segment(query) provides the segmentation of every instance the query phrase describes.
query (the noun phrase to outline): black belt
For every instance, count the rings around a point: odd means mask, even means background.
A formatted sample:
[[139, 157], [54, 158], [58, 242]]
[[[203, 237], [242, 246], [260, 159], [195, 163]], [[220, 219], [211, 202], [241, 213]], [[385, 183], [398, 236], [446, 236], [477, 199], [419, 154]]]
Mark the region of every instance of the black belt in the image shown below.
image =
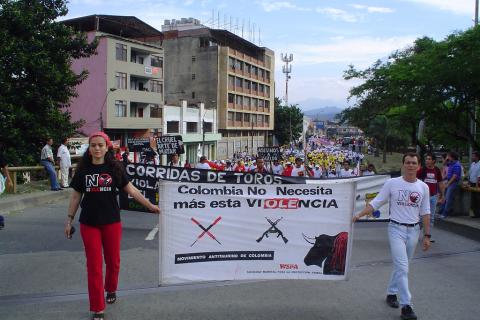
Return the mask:
[[414, 227], [420, 223], [418, 222], [413, 224], [403, 223], [398, 222], [394, 220], [391, 220], [389, 221], [395, 224], [404, 226], [409, 227]]

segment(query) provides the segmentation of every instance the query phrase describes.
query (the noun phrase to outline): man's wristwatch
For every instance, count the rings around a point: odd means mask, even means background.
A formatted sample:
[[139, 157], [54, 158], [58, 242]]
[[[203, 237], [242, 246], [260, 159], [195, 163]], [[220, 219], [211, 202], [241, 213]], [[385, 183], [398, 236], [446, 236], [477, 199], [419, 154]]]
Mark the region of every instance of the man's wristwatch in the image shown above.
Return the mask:
[[424, 234], [424, 238], [425, 237], [430, 239], [431, 238], [431, 234]]

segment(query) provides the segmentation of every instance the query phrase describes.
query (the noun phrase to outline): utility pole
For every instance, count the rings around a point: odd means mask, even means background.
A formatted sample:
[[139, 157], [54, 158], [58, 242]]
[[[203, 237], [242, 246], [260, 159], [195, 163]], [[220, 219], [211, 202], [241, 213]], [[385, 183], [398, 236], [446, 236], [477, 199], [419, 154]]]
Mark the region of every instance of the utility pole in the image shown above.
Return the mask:
[[[477, 110], [477, 99], [474, 100], [473, 109], [473, 119], [470, 120], [470, 131], [472, 135], [473, 139], [473, 142], [469, 144], [469, 163], [471, 163], [472, 162], [473, 144], [476, 140], [476, 130]], [[479, 18], [478, 16], [479, 14], [479, 0], [475, 0], [475, 12], [474, 27], [477, 27]]]
[[[283, 54], [282, 52], [281, 57], [282, 61], [286, 63], [283, 67], [282, 65], [282, 71], [286, 76], [285, 97], [285, 103], [287, 107], [288, 108], [289, 108], [288, 103], [288, 82], [291, 77], [290, 75], [291, 71], [291, 66], [290, 64], [293, 60], [293, 54], [287, 55], [289, 54]], [[292, 145], [292, 127], [291, 110], [289, 110], [289, 129], [290, 133], [289, 136], [290, 148]]]
[[112, 92], [118, 90], [115, 88], [110, 88], [107, 92], [105, 96], [105, 97], [100, 109], [100, 119], [99, 117], [100, 125], [100, 131], [103, 131], [103, 107], [104, 107], [107, 100], [109, 94]]

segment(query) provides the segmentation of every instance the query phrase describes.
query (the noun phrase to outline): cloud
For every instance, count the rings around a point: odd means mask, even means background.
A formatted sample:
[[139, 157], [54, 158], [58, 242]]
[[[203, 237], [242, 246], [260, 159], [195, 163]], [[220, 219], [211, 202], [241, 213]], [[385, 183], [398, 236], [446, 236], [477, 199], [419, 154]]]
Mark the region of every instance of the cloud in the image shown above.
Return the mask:
[[370, 13], [391, 13], [395, 12], [395, 10], [391, 8], [385, 7], [379, 7], [369, 6], [358, 4], [352, 4], [351, 6], [356, 9], [363, 10], [365, 10]]
[[[379, 38], [371, 37], [356, 37], [333, 38], [331, 42], [323, 44], [303, 44], [299, 43], [289, 45], [289, 51], [295, 55], [294, 64], [303, 65], [309, 65], [325, 63], [335, 63], [347, 65], [352, 64], [362, 67], [368, 66], [378, 59], [385, 58], [391, 53], [399, 49], [402, 49], [412, 44], [416, 40], [417, 36], [405, 36], [401, 37]], [[276, 65], [281, 67], [282, 63], [278, 55]], [[281, 53], [281, 49], [276, 51]]]
[[349, 13], [347, 11], [335, 8], [330, 7], [327, 7], [323, 8], [316, 8], [316, 12], [327, 15], [331, 18], [335, 20], [340, 20], [351, 23], [356, 22], [361, 18], [361, 17], [362, 16]]
[[468, 15], [473, 16], [474, 14], [475, 2], [472, 0], [402, 0], [406, 1], [425, 5], [437, 8], [438, 9], [446, 11], [450, 11], [456, 14]]
[[276, 11], [284, 9], [289, 9], [299, 11], [310, 11], [310, 9], [302, 7], [300, 7], [293, 3], [289, 1], [280, 1], [262, 0], [264, 1], [259, 1], [256, 3], [260, 4], [264, 11], [269, 12]]

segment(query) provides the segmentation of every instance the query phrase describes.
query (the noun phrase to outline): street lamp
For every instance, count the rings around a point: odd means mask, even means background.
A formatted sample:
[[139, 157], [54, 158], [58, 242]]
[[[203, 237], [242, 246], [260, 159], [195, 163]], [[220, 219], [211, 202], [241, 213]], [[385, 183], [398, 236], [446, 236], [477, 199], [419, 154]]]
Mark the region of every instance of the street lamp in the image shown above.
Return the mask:
[[[204, 151], [205, 141], [205, 118], [207, 111], [208, 110], [205, 110], [202, 119], [202, 155], [205, 155], [205, 149]], [[216, 106], [214, 104], [217, 102], [213, 100], [211, 100], [210, 103], [212, 107], [212, 110], [216, 110]], [[213, 121], [215, 121], [215, 114], [213, 114], [212, 125], [212, 134], [213, 132]]]
[[100, 131], [103, 131], [103, 109], [104, 107], [109, 94], [117, 90], [116, 88], [110, 88], [106, 93], [104, 100], [101, 106], [100, 113]]

